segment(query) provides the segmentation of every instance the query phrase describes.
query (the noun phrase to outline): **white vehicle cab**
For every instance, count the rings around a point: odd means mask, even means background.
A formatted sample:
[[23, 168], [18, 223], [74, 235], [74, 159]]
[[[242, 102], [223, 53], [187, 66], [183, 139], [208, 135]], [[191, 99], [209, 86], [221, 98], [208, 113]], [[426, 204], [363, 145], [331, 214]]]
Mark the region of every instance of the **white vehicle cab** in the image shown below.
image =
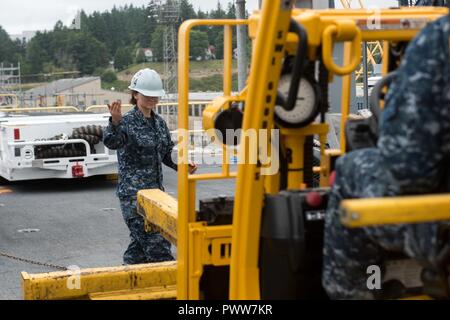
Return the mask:
[[117, 174], [117, 157], [116, 152], [105, 147], [102, 142], [103, 128], [108, 124], [109, 113], [99, 114], [86, 114], [86, 113], [42, 115], [3, 113], [0, 117], [0, 176], [10, 181], [56, 178], [79, 178], [97, 175]]

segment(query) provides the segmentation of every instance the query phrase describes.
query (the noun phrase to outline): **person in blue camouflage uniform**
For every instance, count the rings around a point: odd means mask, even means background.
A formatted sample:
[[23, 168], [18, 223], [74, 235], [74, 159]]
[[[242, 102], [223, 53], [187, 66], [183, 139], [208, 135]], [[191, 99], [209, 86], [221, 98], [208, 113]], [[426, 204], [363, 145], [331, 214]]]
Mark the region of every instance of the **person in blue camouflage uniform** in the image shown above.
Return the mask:
[[132, 93], [131, 103], [136, 106], [122, 117], [120, 102], [114, 102], [110, 107], [111, 118], [107, 127], [104, 131], [103, 141], [106, 147], [117, 151], [119, 171], [119, 178], [117, 192], [120, 202], [123, 217], [130, 231], [131, 241], [123, 256], [124, 264], [134, 264], [167, 261], [173, 260], [170, 249], [172, 245], [157, 232], [145, 232], [143, 217], [137, 213], [137, 192], [142, 189], [159, 189], [164, 190], [163, 183], [162, 163], [177, 171], [177, 165], [173, 162], [171, 155], [174, 144], [171, 139], [170, 133], [166, 123], [154, 110], [159, 98], [164, 95], [161, 79], [154, 70], [142, 69], [133, 78], [129, 88]]
[[362, 149], [349, 153], [336, 161], [336, 177], [330, 198], [325, 224], [323, 273], [322, 283], [330, 298], [335, 299], [373, 299], [377, 297], [376, 290], [372, 291], [367, 288], [367, 268], [371, 265], [383, 266], [383, 257], [387, 250], [402, 252], [424, 264], [434, 259], [438, 251], [437, 233], [439, 225], [435, 223], [430, 223], [411, 225], [400, 225], [355, 229], [344, 228], [339, 219], [339, 206], [342, 199], [380, 197], [407, 194], [421, 194], [435, 191], [441, 181], [450, 153], [450, 67], [449, 40], [450, 34], [449, 17], [443, 17], [425, 27], [410, 44], [398, 72], [396, 79], [392, 85], [386, 98], [386, 105], [379, 125], [380, 133], [377, 148]]
[[417, 6], [445, 6], [446, 4], [446, 0], [417, 0], [414, 5]]

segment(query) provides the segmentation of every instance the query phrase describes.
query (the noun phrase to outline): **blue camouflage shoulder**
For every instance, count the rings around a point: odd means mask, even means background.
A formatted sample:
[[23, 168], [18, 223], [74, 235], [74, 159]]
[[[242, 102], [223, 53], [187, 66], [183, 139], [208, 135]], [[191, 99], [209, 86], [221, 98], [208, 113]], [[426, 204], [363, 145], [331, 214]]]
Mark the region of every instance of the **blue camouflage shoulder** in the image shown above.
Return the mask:
[[386, 106], [380, 124], [380, 137], [378, 143], [385, 169], [389, 169], [394, 179], [399, 185], [403, 192], [420, 192], [421, 190], [433, 188], [433, 184], [437, 183], [444, 155], [442, 151], [445, 145], [450, 151], [450, 139], [441, 141], [445, 125], [443, 119], [449, 119], [448, 101], [443, 93], [449, 82], [450, 67], [448, 46], [449, 26], [449, 21], [447, 17], [443, 17], [424, 28], [410, 44], [398, 72], [396, 81], [392, 84], [386, 99]]

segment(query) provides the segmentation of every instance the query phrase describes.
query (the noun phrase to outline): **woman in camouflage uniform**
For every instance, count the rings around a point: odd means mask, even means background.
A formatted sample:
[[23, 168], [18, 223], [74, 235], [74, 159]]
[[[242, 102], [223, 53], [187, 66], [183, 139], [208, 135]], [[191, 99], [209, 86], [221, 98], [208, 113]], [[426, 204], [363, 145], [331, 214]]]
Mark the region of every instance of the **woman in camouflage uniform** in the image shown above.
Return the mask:
[[[152, 69], [143, 69], [135, 74], [129, 87], [132, 96], [130, 102], [136, 106], [122, 117], [120, 102], [115, 102], [109, 107], [111, 115], [109, 124], [104, 133], [103, 143], [110, 149], [117, 150], [119, 170], [119, 179], [117, 193], [120, 200], [121, 208], [124, 219], [130, 231], [131, 241], [123, 256], [124, 264], [134, 264], [165, 261], [173, 260], [170, 249], [170, 243], [157, 232], [145, 232], [143, 218], [137, 214], [137, 192], [142, 189], [149, 189], [158, 188], [164, 191], [163, 184], [162, 163], [177, 171], [177, 166], [173, 161], [171, 155], [174, 146], [166, 122], [153, 111], [160, 98], [165, 95], [160, 76]], [[191, 164], [190, 173], [195, 172], [196, 166]]]

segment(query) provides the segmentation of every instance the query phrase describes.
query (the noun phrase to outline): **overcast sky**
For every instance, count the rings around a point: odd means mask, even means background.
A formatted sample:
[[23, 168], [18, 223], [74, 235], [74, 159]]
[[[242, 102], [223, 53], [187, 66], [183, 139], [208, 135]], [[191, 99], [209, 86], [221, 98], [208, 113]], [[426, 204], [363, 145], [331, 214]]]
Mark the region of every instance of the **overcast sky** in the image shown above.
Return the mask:
[[[96, 10], [101, 11], [110, 10], [114, 5], [119, 6], [132, 3], [136, 6], [146, 5], [150, 0], [61, 0], [57, 1], [53, 0], [0, 0], [0, 24], [9, 34], [19, 34], [23, 31], [36, 30], [51, 30], [57, 21], [61, 20], [64, 24], [69, 25], [78, 10], [83, 9], [86, 13], [91, 13]], [[196, 11], [200, 8], [204, 11], [208, 11], [215, 8], [218, 0], [190, 0]], [[392, 6], [397, 4], [397, 0], [365, 0], [366, 5]], [[247, 0], [247, 10], [251, 11], [258, 7], [258, 0]], [[225, 6], [233, 0], [219, 0]], [[358, 1], [353, 0], [356, 6]]]

